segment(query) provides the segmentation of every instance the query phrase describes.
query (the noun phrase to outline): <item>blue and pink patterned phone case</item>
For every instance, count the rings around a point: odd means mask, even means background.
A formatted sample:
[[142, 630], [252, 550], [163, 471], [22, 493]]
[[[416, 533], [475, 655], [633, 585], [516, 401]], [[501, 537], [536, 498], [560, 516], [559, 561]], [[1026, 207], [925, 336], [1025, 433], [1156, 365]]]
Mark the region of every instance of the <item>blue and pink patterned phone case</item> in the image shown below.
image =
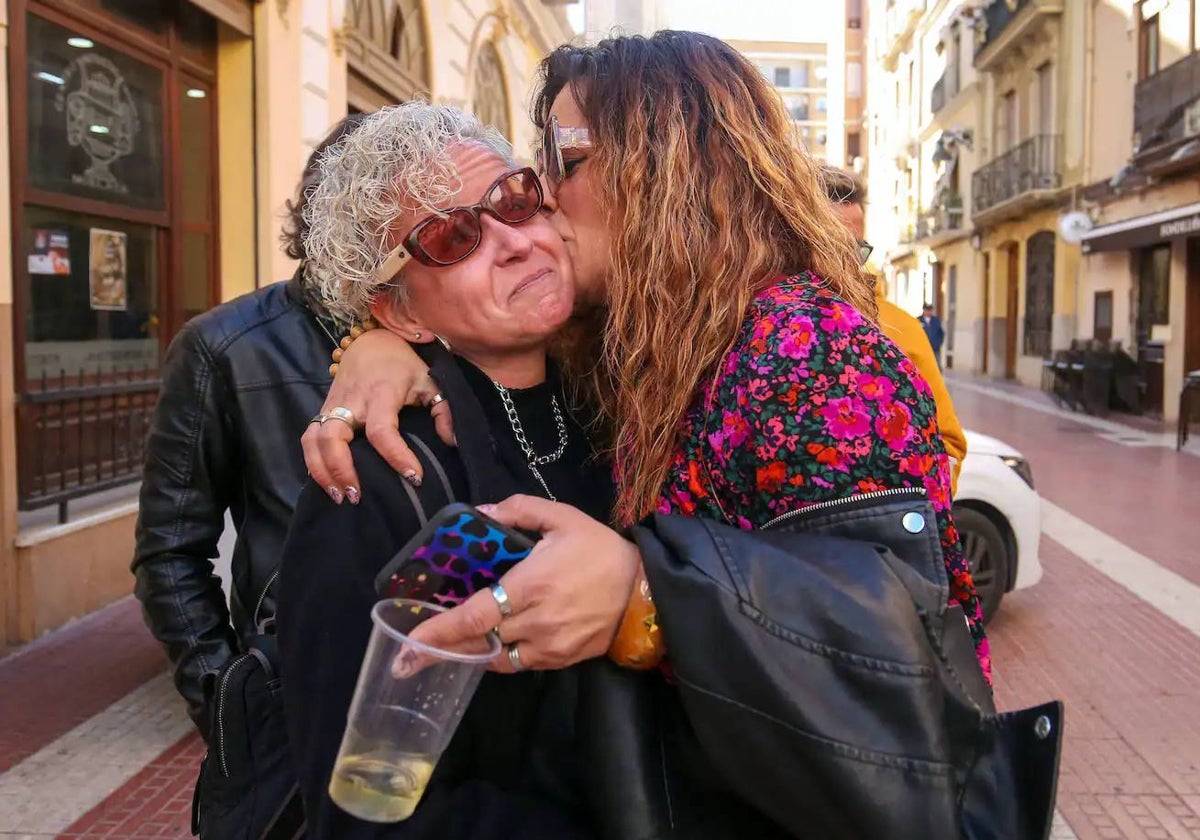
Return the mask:
[[503, 575], [532, 550], [533, 542], [526, 537], [490, 519], [468, 505], [458, 503], [447, 506], [430, 519], [426, 526], [393, 557], [375, 579], [376, 591], [381, 598], [408, 598], [452, 607], [461, 603], [478, 591], [494, 585]]

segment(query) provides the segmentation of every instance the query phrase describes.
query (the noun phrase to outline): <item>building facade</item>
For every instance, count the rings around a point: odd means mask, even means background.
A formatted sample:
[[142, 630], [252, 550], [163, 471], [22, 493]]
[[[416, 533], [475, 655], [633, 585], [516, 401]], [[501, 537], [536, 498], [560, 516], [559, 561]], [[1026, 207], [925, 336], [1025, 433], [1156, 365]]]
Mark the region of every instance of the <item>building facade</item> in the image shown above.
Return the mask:
[[1200, 51], [1200, 28], [1195, 0], [1148, 0], [1118, 7], [1098, 6], [1093, 12], [1093, 27], [1086, 50], [1092, 65], [1091, 119], [1086, 140], [1092, 158], [1082, 202], [1094, 226], [1084, 234], [1079, 306], [1080, 336], [1119, 342], [1137, 362], [1140, 409], [1173, 420], [1177, 417], [1179, 392], [1185, 372], [1200, 370]]
[[870, 87], [872, 169], [868, 235], [883, 253], [890, 294], [912, 312], [925, 300], [934, 302], [947, 323], [947, 364], [969, 371], [1040, 385], [1044, 362], [1059, 350], [1096, 342], [1118, 349], [1137, 372], [1137, 393], [1124, 398], [1132, 409], [1173, 421], [1184, 373], [1200, 368], [1200, 68], [1195, 0], [1148, 0], [1130, 5], [1090, 4], [1075, 0], [970, 0], [883, 2], [873, 12], [872, 52], [880, 67]]
[[280, 219], [310, 150], [343, 115], [421, 96], [474, 110], [506, 132], [522, 158], [530, 158], [534, 136], [525, 111], [537, 61], [550, 49], [572, 37], [562, 6], [533, 0], [464, 0], [454, 4], [398, 0], [8, 0], [0, 9], [6, 83], [1, 94], [0, 189], [7, 195], [0, 211], [0, 258], [9, 269], [0, 273], [0, 629], [0, 644], [24, 641], [131, 591], [130, 561], [143, 443], [157, 394], [159, 364], [168, 342], [186, 320], [215, 304], [290, 275], [293, 267], [279, 249]]
[[1075, 337], [1080, 248], [1058, 237], [1059, 218], [1076, 204], [1084, 170], [1083, 4], [999, 0], [983, 3], [913, 1], [881, 10], [886, 29], [872, 43], [880, 52], [883, 77], [872, 90], [872, 142], [880, 144], [892, 166], [873, 174], [874, 203], [868, 219], [884, 245], [889, 293], [914, 314], [925, 301], [933, 304], [947, 325], [946, 362], [951, 367], [1039, 385], [1044, 360]]

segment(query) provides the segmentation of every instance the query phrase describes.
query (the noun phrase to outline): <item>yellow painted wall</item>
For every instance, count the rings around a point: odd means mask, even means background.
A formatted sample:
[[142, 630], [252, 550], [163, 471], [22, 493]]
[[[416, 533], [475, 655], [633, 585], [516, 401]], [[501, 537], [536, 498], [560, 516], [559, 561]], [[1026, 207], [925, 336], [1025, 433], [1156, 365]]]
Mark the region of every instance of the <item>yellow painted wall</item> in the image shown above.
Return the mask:
[[12, 281], [11, 221], [10, 210], [8, 95], [8, 45], [7, 4], [0, 4], [0, 646], [17, 638], [17, 568], [13, 545], [17, 529], [17, 495], [14, 380]]
[[256, 218], [254, 127], [254, 80], [253, 41], [220, 24], [218, 56], [218, 104], [220, 259], [220, 301], [226, 301], [256, 288]]

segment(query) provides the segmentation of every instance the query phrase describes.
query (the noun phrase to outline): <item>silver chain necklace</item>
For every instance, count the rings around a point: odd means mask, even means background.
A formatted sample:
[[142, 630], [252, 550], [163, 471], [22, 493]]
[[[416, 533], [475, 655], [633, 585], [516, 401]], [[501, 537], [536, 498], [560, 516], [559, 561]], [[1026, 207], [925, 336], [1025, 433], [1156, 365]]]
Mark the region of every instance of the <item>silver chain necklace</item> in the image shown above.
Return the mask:
[[551, 501], [558, 501], [549, 488], [538, 467], [553, 463], [562, 457], [568, 442], [567, 428], [556, 397], [552, 396], [551, 405], [558, 435], [558, 446], [555, 451], [547, 455], [537, 456], [526, 436], [514, 403], [507, 388], [493, 380], [492, 384], [498, 391], [514, 436], [524, 455], [531, 471]]

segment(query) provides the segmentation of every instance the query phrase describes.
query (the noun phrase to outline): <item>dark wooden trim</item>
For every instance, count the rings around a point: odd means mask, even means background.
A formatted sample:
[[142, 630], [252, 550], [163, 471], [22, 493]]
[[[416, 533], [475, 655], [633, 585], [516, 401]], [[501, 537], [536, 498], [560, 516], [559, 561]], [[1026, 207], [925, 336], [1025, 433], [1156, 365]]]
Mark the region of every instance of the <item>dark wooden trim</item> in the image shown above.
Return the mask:
[[211, 16], [224, 23], [244, 35], [253, 36], [253, 10], [248, 0], [185, 0]]
[[78, 196], [74, 196], [28, 187], [25, 192], [26, 203], [67, 211], [99, 216], [104, 216], [134, 223], [161, 226], [169, 224], [169, 210], [146, 210]]
[[[15, 389], [19, 394], [26, 389], [25, 347], [26, 343], [25, 315], [29, 305], [28, 282], [28, 265], [22, 241], [24, 229], [24, 203], [28, 182], [27, 170], [28, 150], [27, 123], [28, 119], [27, 86], [27, 39], [26, 10], [24, 0], [10, 0], [9, 8], [8, 51], [9, 55], [10, 177], [11, 188], [10, 201], [11, 223], [13, 303], [12, 311], [14, 352], [13, 356]], [[18, 475], [22, 469], [18, 463]]]
[[157, 40], [130, 24], [122, 28], [120, 24], [97, 10], [89, 8], [78, 0], [27, 0], [27, 10], [58, 24], [76, 29], [94, 40], [125, 53], [137, 59], [164, 66], [169, 62], [170, 50], [166, 42]]

